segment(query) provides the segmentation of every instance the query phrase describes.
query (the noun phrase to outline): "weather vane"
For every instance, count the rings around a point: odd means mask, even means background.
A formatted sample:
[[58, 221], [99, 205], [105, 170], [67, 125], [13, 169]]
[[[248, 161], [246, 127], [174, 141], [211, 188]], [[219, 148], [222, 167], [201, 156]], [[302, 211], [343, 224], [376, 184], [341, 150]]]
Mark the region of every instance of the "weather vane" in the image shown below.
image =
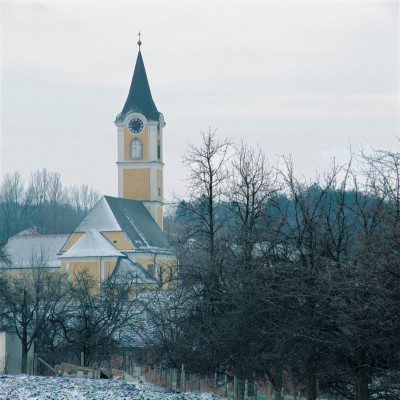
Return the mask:
[[141, 35], [141, 34], [140, 30], [138, 34], [139, 38], [139, 41], [137, 43], [139, 46], [139, 50], [142, 43], [140, 39]]

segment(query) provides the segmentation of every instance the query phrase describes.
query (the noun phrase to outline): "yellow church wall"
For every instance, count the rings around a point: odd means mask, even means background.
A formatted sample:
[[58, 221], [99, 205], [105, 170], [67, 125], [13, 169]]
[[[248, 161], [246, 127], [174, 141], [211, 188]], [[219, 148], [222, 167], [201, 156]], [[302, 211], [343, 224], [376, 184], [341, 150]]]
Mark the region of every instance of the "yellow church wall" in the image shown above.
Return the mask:
[[102, 233], [110, 242], [112, 244], [118, 249], [132, 249], [132, 246], [131, 246], [123, 232], [102, 232]]
[[67, 263], [63, 262], [61, 264], [61, 273], [64, 274], [66, 273], [66, 264]]
[[70, 265], [70, 281], [72, 282], [74, 281], [74, 277], [78, 276], [80, 272], [85, 271], [86, 271], [92, 276], [94, 280], [98, 282], [100, 277], [99, 272], [99, 262], [71, 262]]
[[149, 257], [150, 258], [137, 258], [136, 257], [135, 262], [141, 265], [144, 269], [148, 270], [148, 265], [154, 264], [154, 262], [153, 258]]
[[130, 143], [133, 138], [138, 138], [142, 140], [143, 146], [143, 157], [141, 161], [148, 161], [148, 127], [144, 128], [143, 132], [139, 134], [133, 134], [129, 132], [128, 128], [124, 128], [124, 159], [125, 161], [129, 161], [131, 160], [130, 155]]
[[[163, 200], [163, 181], [162, 183], [163, 174], [162, 170], [158, 169], [156, 171], [157, 190], [157, 200], [162, 202]], [[158, 188], [160, 188], [160, 193], [159, 195]]]
[[110, 277], [114, 270], [117, 262], [115, 261], [105, 261], [104, 264], [104, 280], [106, 280]]
[[83, 235], [85, 233], [73, 233], [70, 237], [67, 242], [64, 246], [62, 250], [62, 251], [66, 251], [70, 249]]
[[150, 169], [125, 169], [123, 172], [124, 190], [123, 197], [125, 198], [139, 200], [150, 200]]
[[178, 274], [178, 267], [177, 260], [165, 259], [157, 258], [158, 274], [158, 279], [161, 280], [161, 267], [162, 269], [162, 275], [163, 289], [172, 289], [176, 287]]
[[163, 208], [159, 207], [157, 209], [157, 222], [158, 226], [162, 229], [163, 225], [163, 214], [162, 209]]

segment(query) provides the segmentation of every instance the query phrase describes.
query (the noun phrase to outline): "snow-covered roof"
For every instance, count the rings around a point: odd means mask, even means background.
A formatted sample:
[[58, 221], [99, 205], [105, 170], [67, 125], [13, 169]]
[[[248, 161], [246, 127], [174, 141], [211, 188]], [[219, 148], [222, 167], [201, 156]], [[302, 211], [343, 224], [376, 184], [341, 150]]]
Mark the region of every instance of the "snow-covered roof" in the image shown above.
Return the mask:
[[118, 283], [120, 282], [125, 283], [127, 278], [129, 279], [133, 279], [137, 285], [153, 285], [158, 286], [159, 282], [144, 269], [140, 264], [132, 262], [129, 258], [119, 258], [116, 266], [114, 270], [109, 279], [110, 281]]
[[[91, 212], [85, 218], [74, 232], [87, 232], [93, 228], [101, 232], [124, 232], [134, 251], [158, 252], [160, 251], [173, 253], [174, 252], [169, 243], [168, 239], [143, 205], [141, 201], [107, 196], [103, 196]], [[80, 239], [77, 243], [82, 242]]]
[[124, 255], [113, 246], [98, 230], [94, 229], [90, 229], [66, 252], [59, 258], [71, 258], [94, 257], [99, 257], [114, 256], [119, 257]]
[[11, 262], [10, 266], [0, 262], [0, 267], [17, 268], [33, 268], [45, 266], [55, 268], [62, 266], [57, 254], [63, 246], [69, 237], [69, 235], [27, 235], [19, 236], [17, 235], [9, 239], [9, 240], [5, 247], [7, 253]]
[[116, 220], [114, 215], [104, 195], [99, 201], [93, 209], [83, 220], [80, 224], [75, 230], [75, 232], [86, 232], [91, 229], [96, 229], [100, 231], [121, 231], [121, 228]]

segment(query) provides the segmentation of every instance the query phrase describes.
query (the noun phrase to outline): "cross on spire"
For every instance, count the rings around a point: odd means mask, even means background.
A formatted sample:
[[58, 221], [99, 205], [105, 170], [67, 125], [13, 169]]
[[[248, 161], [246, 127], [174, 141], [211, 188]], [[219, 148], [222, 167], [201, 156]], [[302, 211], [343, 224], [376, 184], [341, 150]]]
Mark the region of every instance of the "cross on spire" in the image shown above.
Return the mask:
[[140, 49], [140, 45], [141, 47], [142, 43], [140, 39], [141, 35], [141, 34], [140, 30], [138, 34], [139, 38], [139, 39], [137, 43], [139, 47], [139, 51]]

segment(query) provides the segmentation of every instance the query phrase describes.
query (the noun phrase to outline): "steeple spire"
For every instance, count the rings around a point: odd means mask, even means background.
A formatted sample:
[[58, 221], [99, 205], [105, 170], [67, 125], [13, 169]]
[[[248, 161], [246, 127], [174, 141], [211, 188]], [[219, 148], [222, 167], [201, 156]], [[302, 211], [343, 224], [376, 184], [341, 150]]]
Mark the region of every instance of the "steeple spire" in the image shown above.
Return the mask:
[[120, 114], [117, 115], [116, 122], [122, 121], [127, 114], [131, 112], [137, 112], [142, 114], [149, 120], [158, 121], [160, 114], [152, 98], [151, 92], [146, 73], [141, 52], [141, 48], [142, 43], [140, 39], [141, 33], [139, 32], [139, 39], [138, 43], [139, 49], [131, 85], [125, 104]]

